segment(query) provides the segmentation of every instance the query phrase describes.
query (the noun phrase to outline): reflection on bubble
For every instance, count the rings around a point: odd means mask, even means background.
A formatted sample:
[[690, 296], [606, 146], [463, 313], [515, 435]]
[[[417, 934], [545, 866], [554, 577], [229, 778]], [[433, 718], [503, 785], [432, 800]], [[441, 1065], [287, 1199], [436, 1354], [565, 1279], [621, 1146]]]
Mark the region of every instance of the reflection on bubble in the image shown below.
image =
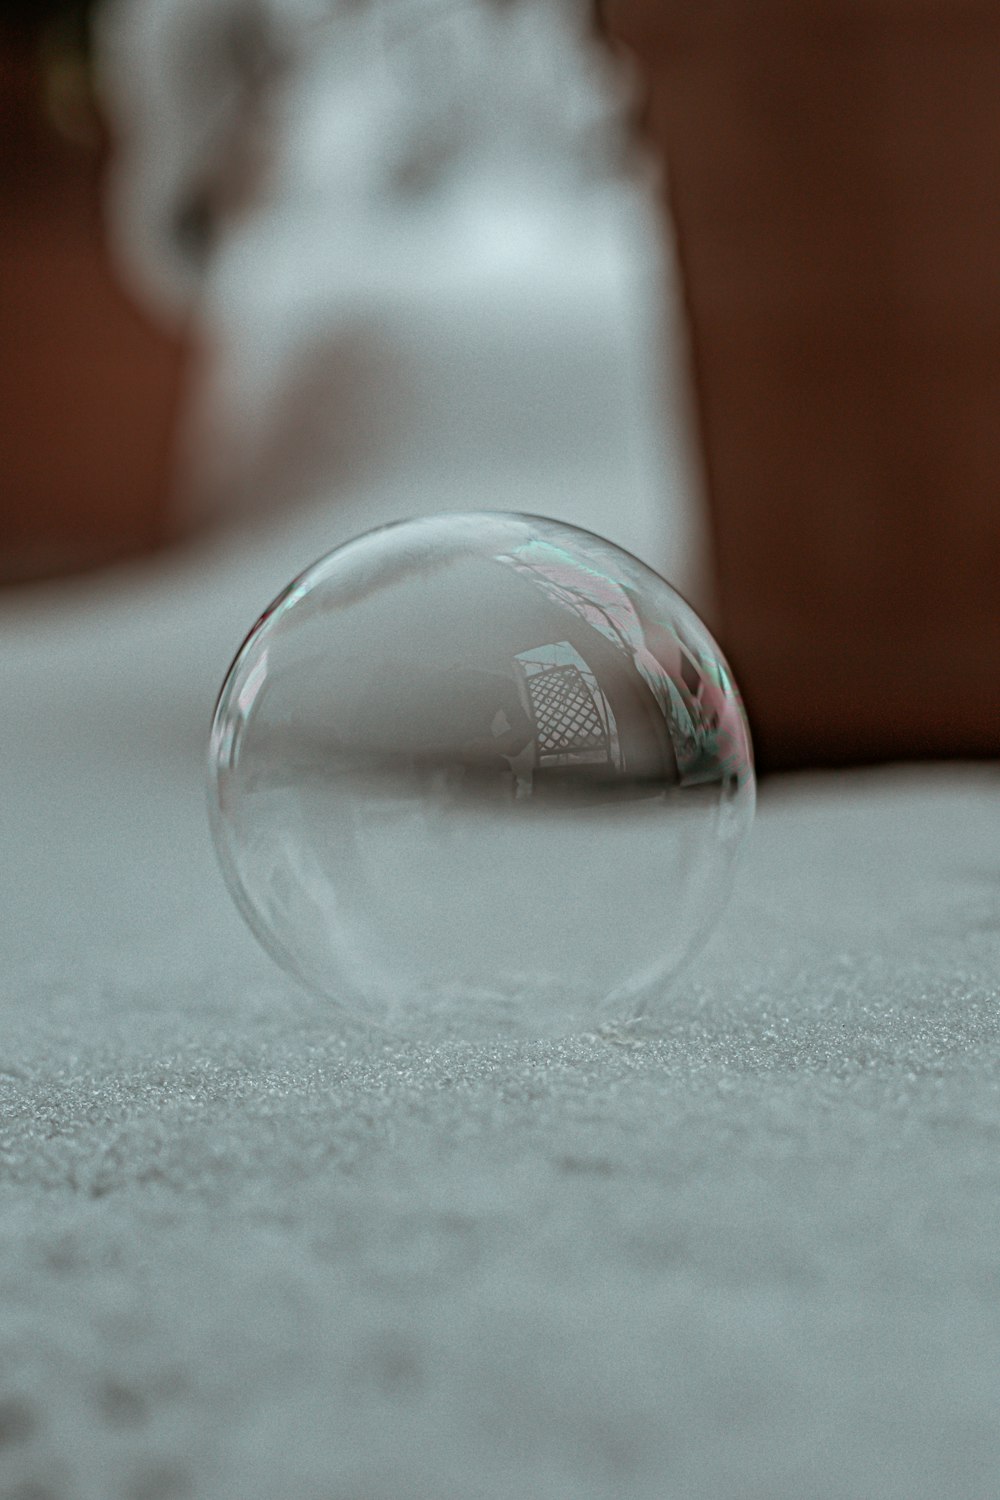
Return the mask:
[[449, 1022], [543, 1035], [634, 1013], [655, 1002], [708, 934], [725, 902], [735, 855], [753, 816], [754, 782], [749, 736], [736, 688], [716, 644], [691, 609], [656, 573], [604, 540], [561, 524], [526, 515], [481, 514], [428, 517], [371, 532], [317, 562], [278, 597], [250, 633], [223, 685], [211, 736], [211, 811], [219, 857], [238, 906], [269, 953], [308, 985], [372, 1020], [395, 1026], [435, 1016]]

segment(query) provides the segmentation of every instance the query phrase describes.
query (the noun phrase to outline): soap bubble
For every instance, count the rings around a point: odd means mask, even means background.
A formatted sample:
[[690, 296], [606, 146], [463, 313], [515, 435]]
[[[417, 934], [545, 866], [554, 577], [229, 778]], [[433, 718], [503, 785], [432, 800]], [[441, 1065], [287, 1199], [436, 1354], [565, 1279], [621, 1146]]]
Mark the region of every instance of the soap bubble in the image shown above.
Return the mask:
[[689, 606], [647, 565], [595, 535], [544, 518], [508, 513], [444, 514], [388, 526], [355, 539], [309, 567], [274, 601], [248, 635], [225, 681], [215, 713], [210, 748], [212, 826], [222, 867], [240, 911], [269, 954], [306, 985], [368, 1019], [395, 1029], [423, 1023], [542, 1036], [636, 1015], [665, 996], [671, 981], [706, 938], [724, 905], [738, 848], [752, 821], [755, 793], [750, 740], [738, 693], [718, 646]]

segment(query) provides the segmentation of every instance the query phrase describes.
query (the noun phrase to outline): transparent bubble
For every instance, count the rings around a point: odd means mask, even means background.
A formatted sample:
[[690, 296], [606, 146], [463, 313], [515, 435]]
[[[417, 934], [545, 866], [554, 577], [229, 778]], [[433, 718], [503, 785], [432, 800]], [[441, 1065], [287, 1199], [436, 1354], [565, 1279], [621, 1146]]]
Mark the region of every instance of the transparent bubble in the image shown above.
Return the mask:
[[360, 537], [312, 565], [275, 600], [249, 634], [222, 688], [211, 735], [211, 814], [218, 854], [237, 905], [266, 950], [309, 987], [394, 1030], [425, 1020], [540, 1036], [636, 1015], [665, 997], [670, 981], [704, 941], [725, 903], [736, 853], [752, 821], [755, 791], [749, 735], [737, 690], [720, 650], [690, 607], [651, 569], [602, 538], [553, 521], [514, 513], [446, 514], [392, 525]]

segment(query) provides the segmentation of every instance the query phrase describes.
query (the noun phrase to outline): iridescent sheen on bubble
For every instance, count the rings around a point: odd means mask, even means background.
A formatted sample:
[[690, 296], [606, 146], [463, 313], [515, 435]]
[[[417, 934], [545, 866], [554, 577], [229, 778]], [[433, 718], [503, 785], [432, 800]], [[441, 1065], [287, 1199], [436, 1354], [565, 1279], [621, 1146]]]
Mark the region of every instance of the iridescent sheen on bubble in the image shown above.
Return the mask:
[[276, 599], [247, 637], [222, 688], [211, 735], [211, 812], [217, 848], [231, 890], [250, 926], [275, 959], [313, 989], [377, 1022], [397, 1027], [430, 1019], [541, 1036], [632, 1014], [666, 999], [670, 983], [707, 936], [725, 902], [736, 853], [753, 817], [754, 779], [748, 730], [732, 676], [714, 640], [687, 604], [651, 569], [605, 540], [560, 523], [512, 513], [426, 517], [368, 533], [318, 561]]

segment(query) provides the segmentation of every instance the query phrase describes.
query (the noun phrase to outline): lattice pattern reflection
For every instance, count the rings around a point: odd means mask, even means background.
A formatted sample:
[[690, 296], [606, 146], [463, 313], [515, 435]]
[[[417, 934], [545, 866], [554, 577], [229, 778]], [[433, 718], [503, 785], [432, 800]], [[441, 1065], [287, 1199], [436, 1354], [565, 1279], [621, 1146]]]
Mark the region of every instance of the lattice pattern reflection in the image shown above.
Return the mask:
[[567, 665], [531, 673], [527, 681], [537, 728], [537, 744], [539, 757], [598, 751], [604, 758], [609, 758], [609, 744], [607, 730], [582, 673], [575, 666]]

